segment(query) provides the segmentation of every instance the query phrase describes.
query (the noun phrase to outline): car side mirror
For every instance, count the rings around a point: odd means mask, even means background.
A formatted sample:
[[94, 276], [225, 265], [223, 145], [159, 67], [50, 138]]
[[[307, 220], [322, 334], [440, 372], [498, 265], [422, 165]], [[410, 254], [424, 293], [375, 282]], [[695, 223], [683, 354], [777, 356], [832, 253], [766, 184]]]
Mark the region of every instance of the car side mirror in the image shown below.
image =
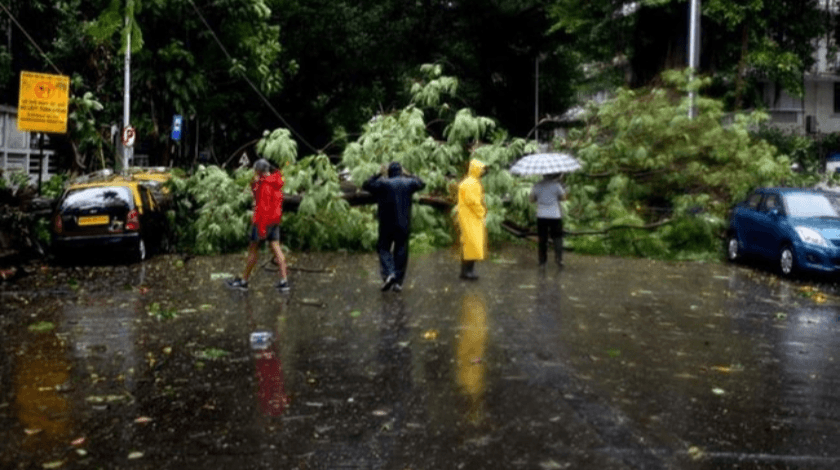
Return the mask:
[[769, 211], [769, 214], [774, 217], [778, 217], [780, 213], [778, 209], [776, 208], [774, 208]]

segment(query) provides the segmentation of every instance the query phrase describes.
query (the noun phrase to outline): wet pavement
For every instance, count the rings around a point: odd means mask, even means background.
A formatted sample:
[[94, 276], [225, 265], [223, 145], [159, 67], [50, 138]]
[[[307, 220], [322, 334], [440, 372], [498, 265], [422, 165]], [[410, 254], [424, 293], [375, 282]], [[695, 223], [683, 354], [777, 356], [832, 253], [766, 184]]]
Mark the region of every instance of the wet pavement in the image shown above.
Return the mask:
[[460, 281], [453, 251], [412, 256], [405, 291], [380, 293], [375, 254], [290, 254], [292, 293], [280, 294], [272, 287], [277, 275], [267, 265], [255, 272], [248, 294], [224, 289], [222, 279], [241, 270], [243, 255], [187, 259], [164, 255], [130, 266], [42, 267], [0, 289], [0, 468], [277, 469], [829, 469], [840, 468], [840, 370], [837, 359], [840, 298], [826, 282], [786, 281], [753, 267], [708, 263], [676, 263], [568, 255], [562, 272], [552, 266], [540, 273], [531, 248], [511, 245], [477, 266], [479, 282]]

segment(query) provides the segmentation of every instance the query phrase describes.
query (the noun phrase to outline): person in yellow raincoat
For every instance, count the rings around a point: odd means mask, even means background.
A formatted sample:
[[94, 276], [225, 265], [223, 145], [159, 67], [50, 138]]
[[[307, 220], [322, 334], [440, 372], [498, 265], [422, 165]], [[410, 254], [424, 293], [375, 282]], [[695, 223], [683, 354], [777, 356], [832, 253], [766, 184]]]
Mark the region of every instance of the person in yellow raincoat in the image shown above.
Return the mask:
[[486, 259], [486, 242], [487, 238], [485, 225], [486, 209], [484, 198], [484, 191], [480, 179], [486, 172], [486, 165], [476, 159], [472, 159], [469, 164], [468, 174], [459, 185], [458, 190], [457, 217], [460, 230], [461, 254], [461, 278], [471, 280], [479, 279], [474, 270], [475, 261]]

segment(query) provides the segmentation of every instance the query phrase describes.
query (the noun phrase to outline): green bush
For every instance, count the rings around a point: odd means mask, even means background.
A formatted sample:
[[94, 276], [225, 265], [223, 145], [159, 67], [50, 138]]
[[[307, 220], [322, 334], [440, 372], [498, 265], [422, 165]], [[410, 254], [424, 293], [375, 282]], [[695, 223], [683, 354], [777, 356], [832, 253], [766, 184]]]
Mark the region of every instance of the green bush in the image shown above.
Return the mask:
[[700, 96], [696, 101], [697, 115], [692, 119], [688, 117], [687, 89], [707, 84], [707, 79], [689, 84], [683, 72], [670, 71], [663, 74], [663, 86], [638, 90], [620, 89], [614, 98], [589, 110], [583, 127], [572, 131], [567, 139], [557, 142], [557, 146], [578, 156], [583, 168], [567, 178], [570, 195], [565, 226], [571, 231], [605, 230], [617, 226], [631, 226], [639, 229], [617, 229], [606, 231], [599, 239], [591, 237], [570, 237], [568, 244], [576, 250], [589, 253], [627, 255], [677, 259], [717, 258], [721, 245], [719, 239], [724, 229], [728, 209], [755, 187], [788, 183], [796, 179], [790, 169], [790, 158], [776, 147], [749, 132], [768, 117], [760, 112], [740, 114], [726, 120], [722, 102]]

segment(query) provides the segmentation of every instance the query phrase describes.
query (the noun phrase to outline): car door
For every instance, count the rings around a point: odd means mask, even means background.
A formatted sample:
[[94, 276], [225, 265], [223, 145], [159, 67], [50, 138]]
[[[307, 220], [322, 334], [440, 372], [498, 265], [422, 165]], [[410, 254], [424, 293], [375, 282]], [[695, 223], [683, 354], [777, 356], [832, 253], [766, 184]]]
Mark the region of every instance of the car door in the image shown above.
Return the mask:
[[749, 196], [747, 200], [737, 206], [733, 213], [732, 227], [736, 235], [742, 244], [741, 250], [747, 253], [757, 253], [756, 241], [757, 233], [760, 232], [760, 226], [757, 220], [759, 207], [763, 199], [763, 194], [759, 193], [754, 193]]
[[755, 215], [754, 237], [755, 241], [755, 247], [759, 253], [771, 259], [776, 257], [781, 244], [781, 240], [783, 231], [780, 226], [784, 219], [784, 209], [780, 195], [771, 192], [764, 197]]

